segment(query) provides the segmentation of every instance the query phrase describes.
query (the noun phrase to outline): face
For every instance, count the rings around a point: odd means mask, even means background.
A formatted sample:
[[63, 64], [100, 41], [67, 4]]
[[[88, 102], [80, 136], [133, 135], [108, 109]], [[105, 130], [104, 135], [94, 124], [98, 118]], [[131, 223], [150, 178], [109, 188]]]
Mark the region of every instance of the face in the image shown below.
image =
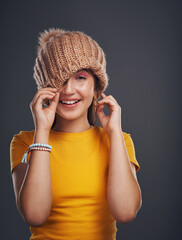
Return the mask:
[[85, 70], [80, 70], [74, 74], [65, 82], [60, 91], [59, 100], [59, 101], [56, 112], [59, 116], [63, 118], [68, 120], [72, 120], [84, 117], [87, 117], [87, 113], [88, 109], [92, 102], [95, 93], [94, 88], [94, 77], [91, 72], [89, 72]]

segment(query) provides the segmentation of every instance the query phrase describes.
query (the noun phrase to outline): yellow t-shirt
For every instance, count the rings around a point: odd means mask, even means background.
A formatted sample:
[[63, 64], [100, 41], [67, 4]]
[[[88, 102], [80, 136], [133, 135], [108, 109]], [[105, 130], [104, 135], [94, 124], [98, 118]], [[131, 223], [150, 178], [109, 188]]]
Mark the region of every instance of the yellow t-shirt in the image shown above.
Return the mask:
[[[39, 227], [30, 227], [31, 235], [30, 240], [43, 240], [47, 239], [72, 240], [84, 239], [85, 240], [115, 240], [117, 230], [116, 221], [112, 216], [109, 210], [106, 193], [106, 188], [109, 163], [109, 154], [110, 148], [108, 135], [104, 131], [102, 127], [96, 126], [92, 126], [90, 129], [83, 132], [75, 133], [58, 132], [53, 130], [50, 131], [49, 144], [53, 147], [50, 156], [50, 162], [52, 185], [52, 206], [50, 214], [45, 224]], [[14, 135], [10, 145], [10, 152], [11, 174], [15, 166], [21, 163], [22, 157], [24, 153], [33, 142], [34, 134], [34, 130], [30, 131], [20, 131], [20, 133]], [[130, 161], [134, 163], [138, 172], [140, 167], [136, 159], [134, 145], [130, 134], [123, 132], [124, 137], [127, 150]], [[27, 159], [29, 162], [30, 152]]]

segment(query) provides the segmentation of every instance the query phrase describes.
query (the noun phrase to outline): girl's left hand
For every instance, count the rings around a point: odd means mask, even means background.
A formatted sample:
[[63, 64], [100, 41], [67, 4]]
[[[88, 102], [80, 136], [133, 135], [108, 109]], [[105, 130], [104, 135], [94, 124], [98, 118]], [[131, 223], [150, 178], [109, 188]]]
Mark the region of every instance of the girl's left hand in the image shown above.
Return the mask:
[[[96, 112], [99, 118], [101, 124], [103, 128], [107, 133], [109, 135], [114, 131], [121, 131], [121, 108], [118, 104], [116, 100], [111, 95], [107, 96], [103, 93], [101, 93], [102, 100], [99, 100], [97, 106], [97, 110]], [[110, 115], [105, 115], [103, 111], [105, 104], [106, 104], [109, 109], [110, 113]]]

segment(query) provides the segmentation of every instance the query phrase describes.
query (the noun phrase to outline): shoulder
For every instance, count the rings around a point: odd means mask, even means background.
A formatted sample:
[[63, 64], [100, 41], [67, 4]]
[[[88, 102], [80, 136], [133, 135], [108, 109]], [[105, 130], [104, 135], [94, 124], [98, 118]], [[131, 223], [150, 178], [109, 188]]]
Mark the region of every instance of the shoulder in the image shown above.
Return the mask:
[[[104, 137], [108, 138], [108, 135], [107, 134], [102, 127], [98, 126], [95, 127], [95, 128], [98, 133]], [[121, 134], [123, 134], [125, 140], [129, 140], [130, 137], [131, 139], [131, 134], [129, 133], [127, 133], [123, 131], [121, 131]]]
[[27, 131], [22, 131], [24, 130], [20, 131], [19, 133], [14, 134], [11, 140], [10, 146], [11, 144], [11, 146], [15, 144], [19, 144], [17, 143], [24, 145], [29, 145], [29, 143], [33, 141], [34, 133], [35, 130]]
[[[100, 139], [106, 143], [109, 144], [109, 139], [108, 135], [104, 130], [103, 128], [99, 126], [95, 126], [96, 132], [99, 137], [100, 135]], [[123, 131], [119, 132], [124, 135], [123, 136], [125, 141], [126, 146], [127, 145], [129, 145], [133, 143], [131, 136], [131, 134]]]

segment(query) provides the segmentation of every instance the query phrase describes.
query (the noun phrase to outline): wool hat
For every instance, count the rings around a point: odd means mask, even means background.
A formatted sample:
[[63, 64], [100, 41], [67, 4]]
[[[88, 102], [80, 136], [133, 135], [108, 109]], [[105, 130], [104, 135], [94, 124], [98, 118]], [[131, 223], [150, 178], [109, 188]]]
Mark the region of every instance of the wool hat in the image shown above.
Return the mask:
[[93, 73], [97, 78], [99, 87], [99, 91], [104, 91], [108, 85], [109, 76], [106, 72], [106, 63], [105, 54], [100, 46], [89, 36], [82, 32], [78, 31], [69, 31], [62, 29], [56, 28], [51, 28], [40, 33], [39, 40], [39, 44], [37, 50], [37, 57], [35, 61], [34, 70], [33, 76], [36, 82], [38, 88], [51, 86], [60, 89], [65, 81], [70, 78], [73, 74], [82, 69], [91, 69]]

